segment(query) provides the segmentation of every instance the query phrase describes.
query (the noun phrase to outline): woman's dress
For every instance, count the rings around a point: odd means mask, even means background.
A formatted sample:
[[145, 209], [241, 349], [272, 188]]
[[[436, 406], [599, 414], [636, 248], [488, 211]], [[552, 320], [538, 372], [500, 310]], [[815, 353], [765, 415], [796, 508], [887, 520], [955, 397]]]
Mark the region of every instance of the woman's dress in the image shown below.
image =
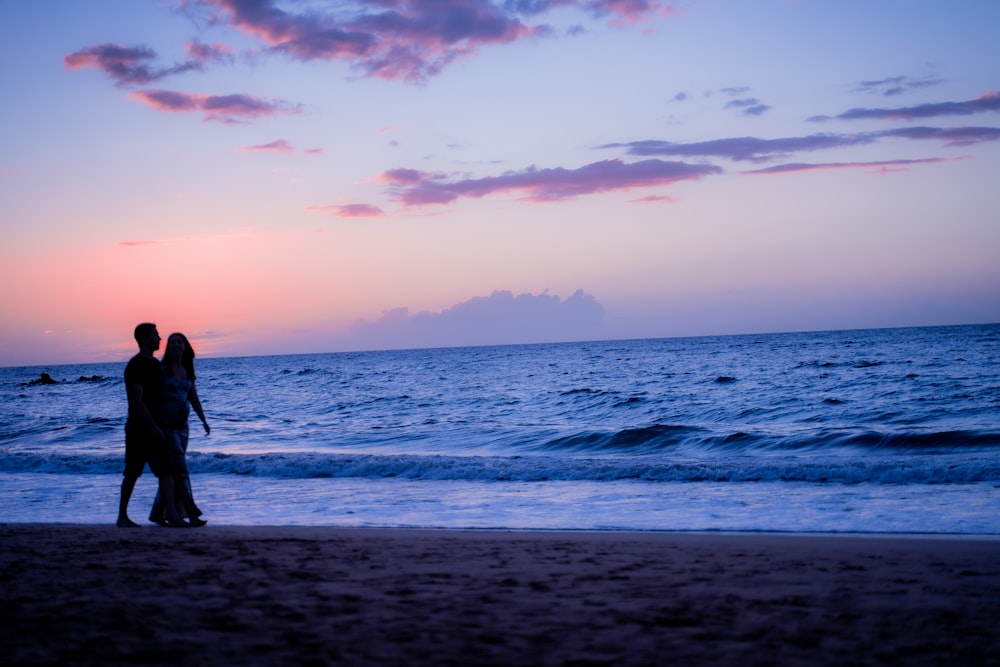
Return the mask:
[[[203, 515], [194, 502], [186, 460], [189, 435], [188, 420], [190, 409], [188, 397], [194, 382], [184, 378], [179, 378], [171, 374], [165, 378], [163, 390], [163, 432], [168, 452], [171, 472], [174, 478], [175, 499], [179, 507], [194, 507], [194, 518]], [[149, 519], [155, 521], [162, 516], [162, 502], [158, 492]]]

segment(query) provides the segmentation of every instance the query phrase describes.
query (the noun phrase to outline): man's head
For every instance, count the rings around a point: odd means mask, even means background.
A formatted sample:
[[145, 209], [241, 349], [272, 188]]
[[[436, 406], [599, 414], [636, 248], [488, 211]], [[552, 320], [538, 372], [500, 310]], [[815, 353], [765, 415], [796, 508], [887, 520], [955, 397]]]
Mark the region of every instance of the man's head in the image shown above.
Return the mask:
[[134, 337], [140, 349], [151, 353], [159, 349], [161, 339], [155, 324], [146, 322], [137, 325], [134, 331]]

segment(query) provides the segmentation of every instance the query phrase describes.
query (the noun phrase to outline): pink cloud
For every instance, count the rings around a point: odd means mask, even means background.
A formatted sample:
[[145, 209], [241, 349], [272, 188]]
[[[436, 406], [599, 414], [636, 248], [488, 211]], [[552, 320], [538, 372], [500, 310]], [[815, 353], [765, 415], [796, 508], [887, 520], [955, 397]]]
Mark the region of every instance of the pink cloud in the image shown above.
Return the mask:
[[464, 197], [479, 198], [489, 195], [516, 192], [522, 193], [524, 199], [534, 202], [558, 201], [584, 195], [617, 191], [626, 191], [636, 188], [668, 185], [677, 181], [695, 179], [722, 172], [721, 168], [710, 165], [697, 165], [653, 159], [627, 164], [618, 158], [589, 164], [576, 169], [556, 168], [538, 169], [533, 166], [521, 171], [477, 179], [448, 180], [446, 176], [409, 169], [398, 169], [383, 173], [380, 178], [404, 205], [447, 204]]
[[130, 97], [137, 100], [158, 111], [175, 113], [200, 111], [205, 113], [204, 120], [228, 123], [234, 123], [265, 116], [271, 116], [283, 113], [299, 113], [298, 109], [286, 102], [279, 100], [267, 100], [243, 94], [215, 95], [195, 94], [164, 90], [144, 90], [131, 93]]
[[[238, 148], [237, 151], [242, 152], [263, 152], [288, 153], [294, 153], [300, 150], [294, 146], [286, 139], [279, 139], [265, 144], [246, 146]], [[324, 153], [324, 148], [312, 148], [310, 149], [302, 149], [301, 152], [306, 155], [320, 155]]]
[[746, 171], [741, 173], [754, 175], [761, 174], [773, 174], [806, 171], [841, 169], [869, 169], [881, 173], [887, 173], [891, 171], [905, 171], [907, 166], [917, 164], [939, 163], [970, 159], [966, 157], [958, 157], [956, 158], [933, 158], [862, 162], [809, 164], [805, 163], [794, 163], [784, 164], [757, 170]]
[[424, 172], [418, 170], [407, 168], [399, 168], [383, 172], [379, 177], [378, 181], [392, 185], [413, 185], [421, 183], [427, 178]]
[[167, 67], [154, 67], [153, 63], [156, 59], [156, 53], [148, 47], [127, 47], [116, 44], [103, 43], [66, 55], [63, 60], [64, 66], [70, 70], [88, 67], [97, 68], [116, 81], [118, 86], [145, 85], [172, 74], [201, 69], [201, 63], [194, 61], [180, 63]]
[[313, 212], [345, 218], [353, 218], [380, 217], [384, 215], [384, 211], [379, 207], [367, 204], [359, 203], [355, 204], [312, 206], [306, 207], [306, 211]]
[[645, 0], [587, 0], [580, 5], [599, 17], [609, 17], [609, 24], [618, 27], [626, 27], [642, 23], [651, 15], [671, 16], [680, 13], [680, 10], [667, 6], [662, 3]]
[[118, 243], [117, 245], [127, 247], [134, 247], [148, 245], [155, 245], [161, 242], [160, 241], [154, 240], [139, 240], [137, 241], [123, 241]]
[[238, 150], [242, 152], [269, 152], [292, 153], [297, 150], [285, 139], [279, 139], [265, 144], [241, 147]]
[[225, 44], [217, 42], [210, 44], [206, 44], [196, 40], [185, 42], [185, 48], [189, 54], [195, 61], [202, 62], [231, 62], [233, 59], [233, 49]]
[[676, 197], [652, 195], [631, 200], [634, 203], [638, 203], [642, 204], [649, 203], [654, 204], [671, 203], [675, 203], [679, 201]]

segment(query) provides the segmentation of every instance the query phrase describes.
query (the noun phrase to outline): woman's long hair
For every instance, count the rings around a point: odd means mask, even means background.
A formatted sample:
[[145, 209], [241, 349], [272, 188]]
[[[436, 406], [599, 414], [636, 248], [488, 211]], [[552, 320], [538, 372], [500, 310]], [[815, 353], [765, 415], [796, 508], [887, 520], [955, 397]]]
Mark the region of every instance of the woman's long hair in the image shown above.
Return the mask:
[[194, 363], [195, 353], [190, 343], [184, 334], [177, 332], [168, 335], [168, 340], [161, 363], [165, 371], [170, 372], [174, 361], [170, 350], [169, 339], [176, 336], [183, 340], [184, 346], [180, 361], [187, 374], [189, 380], [193, 382], [195, 378]]

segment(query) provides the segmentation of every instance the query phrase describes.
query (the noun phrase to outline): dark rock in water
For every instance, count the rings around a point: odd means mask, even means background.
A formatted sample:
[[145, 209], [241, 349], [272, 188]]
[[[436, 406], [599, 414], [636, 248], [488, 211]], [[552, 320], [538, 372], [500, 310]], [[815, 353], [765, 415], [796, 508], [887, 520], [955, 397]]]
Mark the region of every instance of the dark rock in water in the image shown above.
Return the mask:
[[58, 384], [58, 382], [52, 378], [49, 374], [42, 372], [39, 379], [30, 381], [24, 384], [27, 386], [43, 385], [47, 385]]
[[104, 381], [106, 378], [98, 375], [94, 375], [89, 377], [85, 376], [80, 376], [77, 382], [97, 382]]
[[737, 378], [730, 376], [718, 376], [715, 380], [715, 382], [720, 383], [726, 383], [735, 382]]

